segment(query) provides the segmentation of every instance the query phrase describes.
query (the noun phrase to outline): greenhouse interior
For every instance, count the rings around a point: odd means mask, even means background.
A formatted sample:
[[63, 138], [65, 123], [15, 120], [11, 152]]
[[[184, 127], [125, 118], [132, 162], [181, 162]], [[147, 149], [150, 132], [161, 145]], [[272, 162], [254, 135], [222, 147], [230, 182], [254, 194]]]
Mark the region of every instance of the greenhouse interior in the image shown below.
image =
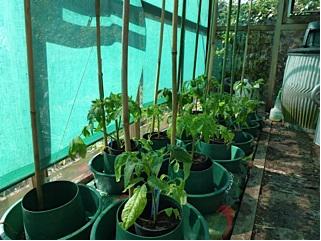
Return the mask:
[[1, 99], [0, 154], [0, 239], [9, 240], [33, 239], [38, 240], [74, 239], [169, 240], [197, 239], [266, 240], [320, 240], [320, 0], [47, 0], [0, 0], [0, 67]]

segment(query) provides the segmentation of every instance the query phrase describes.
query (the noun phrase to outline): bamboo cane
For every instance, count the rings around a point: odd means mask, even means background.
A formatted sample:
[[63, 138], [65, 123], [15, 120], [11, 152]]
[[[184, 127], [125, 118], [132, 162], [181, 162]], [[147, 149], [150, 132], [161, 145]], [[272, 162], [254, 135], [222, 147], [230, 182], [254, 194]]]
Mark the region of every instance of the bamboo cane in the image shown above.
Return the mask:
[[38, 133], [37, 119], [36, 104], [36, 98], [35, 87], [36, 87], [34, 71], [33, 46], [32, 39], [32, 25], [30, 5], [30, 0], [24, 0], [25, 27], [26, 36], [27, 56], [28, 69], [29, 79], [29, 90], [30, 108], [30, 112], [32, 132], [33, 151], [35, 171], [36, 187], [38, 205], [38, 209], [42, 210], [44, 206], [44, 202], [42, 186], [44, 182], [43, 176], [40, 163], [40, 155]]
[[208, 71], [208, 61], [210, 50], [210, 46], [211, 46], [210, 42], [211, 34], [211, 29], [212, 9], [212, 0], [209, 0], [208, 3], [208, 15], [207, 24], [206, 41], [206, 45], [205, 62], [205, 73], [209, 72]]
[[228, 53], [229, 36], [230, 32], [231, 18], [232, 0], [229, 0], [228, 11], [227, 20], [227, 24], [225, 38], [224, 56], [223, 59], [222, 73], [221, 80], [221, 86], [220, 91], [222, 94], [223, 90], [224, 83], [225, 71], [226, 65]]
[[[159, 45], [158, 54], [157, 67], [156, 72], [156, 76], [154, 94], [154, 105], [158, 104], [157, 103], [158, 95], [159, 84], [160, 76], [160, 70], [162, 57], [163, 39], [164, 28], [165, 12], [166, 0], [162, 0], [162, 5], [161, 16], [160, 23], [161, 21], [160, 32]], [[155, 125], [155, 116], [153, 116], [152, 123], [152, 131], [154, 131]]]
[[212, 28], [211, 33], [211, 43], [210, 52], [208, 60], [208, 70], [207, 74], [208, 78], [207, 91], [207, 96], [208, 96], [211, 86], [212, 72], [214, 63], [214, 59], [216, 51], [216, 37], [217, 27], [218, 9], [218, 0], [213, 0], [212, 11], [212, 20], [211, 24]]
[[185, 41], [185, 30], [186, 12], [186, 0], [183, 0], [182, 11], [181, 31], [180, 42], [179, 58], [178, 73], [178, 92], [182, 87], [183, 83], [184, 71], [184, 59]]
[[96, 20], [96, 30], [97, 60], [98, 76], [99, 94], [101, 102], [102, 114], [102, 121], [103, 123], [102, 130], [103, 128], [104, 145], [106, 149], [108, 146], [108, 141], [107, 136], [108, 136], [107, 132], [105, 116], [105, 109], [103, 101], [104, 101], [104, 95], [103, 78], [102, 67], [101, 46], [101, 35], [100, 14], [100, 0], [96, 0], [95, 2]]
[[201, 15], [202, 1], [203, 0], [199, 0], [198, 12], [197, 25], [196, 32], [195, 43], [194, 54], [193, 71], [192, 79], [195, 79], [196, 71], [197, 60], [198, 50], [199, 31]]
[[122, 87], [122, 107], [123, 125], [124, 131], [125, 147], [125, 151], [129, 151], [131, 150], [130, 141], [129, 118], [128, 96], [128, 43], [129, 21], [129, 8], [130, 0], [124, 0], [123, 3], [123, 18], [122, 39], [122, 67], [121, 71]]
[[230, 95], [232, 95], [233, 89], [233, 85], [235, 77], [235, 72], [234, 74], [235, 68], [236, 50], [236, 45], [238, 30], [239, 18], [240, 12], [241, 0], [238, 0], [237, 5], [237, 10], [236, 21], [234, 30], [234, 34], [232, 54], [232, 58], [231, 75], [230, 93]]
[[243, 61], [241, 77], [241, 87], [240, 94], [242, 95], [243, 86], [245, 71], [246, 64], [247, 58], [248, 44], [249, 40], [250, 28], [250, 24], [252, 9], [252, 0], [250, 0], [249, 12], [248, 16], [248, 20], [247, 33], [246, 37], [244, 50]]
[[178, 10], [178, 0], [173, 0], [174, 4], [173, 10], [172, 21], [172, 127], [171, 140], [171, 144], [174, 145], [176, 144], [176, 124], [178, 103], [177, 96], [177, 30]]

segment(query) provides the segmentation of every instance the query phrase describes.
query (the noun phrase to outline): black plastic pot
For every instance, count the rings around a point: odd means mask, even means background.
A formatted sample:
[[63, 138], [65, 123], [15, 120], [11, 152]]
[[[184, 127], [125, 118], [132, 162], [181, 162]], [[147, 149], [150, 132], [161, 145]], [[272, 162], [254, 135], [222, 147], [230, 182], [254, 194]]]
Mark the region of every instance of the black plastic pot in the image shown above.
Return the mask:
[[259, 128], [261, 131], [264, 126], [264, 124], [263, 117], [259, 115], [255, 112], [253, 112], [249, 114], [247, 120], [249, 122], [253, 122], [251, 121], [258, 122], [260, 126], [259, 127]]
[[[81, 227], [74, 231], [60, 238], [65, 240], [68, 239], [89, 239], [91, 228], [94, 222], [100, 213], [101, 211], [101, 201], [100, 196], [97, 191], [90, 187], [79, 184], [79, 193], [85, 213], [86, 217], [85, 218], [86, 222]], [[23, 222], [22, 208], [21, 199], [8, 209], [2, 217], [0, 221], [0, 239], [9, 240], [25, 239], [24, 227]], [[66, 219], [62, 222], [67, 225]]]
[[232, 145], [236, 146], [240, 148], [244, 151], [245, 155], [247, 156], [253, 153], [254, 145], [254, 137], [249, 133], [241, 131], [236, 131], [235, 134], [234, 141], [233, 139]]
[[[181, 217], [177, 226], [172, 229], [165, 231], [157, 231], [141, 227], [141, 226], [136, 224], [136, 231], [134, 227], [133, 227], [128, 230], [124, 230], [120, 224], [121, 213], [125, 204], [127, 200], [124, 201], [119, 207], [117, 211], [116, 230], [116, 239], [126, 240], [139, 239], [137, 240], [146, 239], [154, 239], [161, 240], [168, 239], [175, 240], [180, 239], [178, 240], [184, 239], [184, 235], [183, 216], [183, 212], [181, 206], [173, 199], [164, 195], [160, 195], [159, 210], [162, 210], [170, 207], [178, 209]], [[146, 205], [145, 211], [148, 212], [150, 203]], [[136, 233], [138, 231], [140, 235]]]
[[[33, 189], [24, 196], [22, 200], [22, 212], [26, 238], [29, 239], [57, 239], [73, 232], [83, 226], [86, 221], [85, 218], [85, 214], [80, 195], [78, 186], [74, 183], [67, 181], [56, 181], [54, 182], [47, 183], [42, 186], [44, 201], [44, 207], [42, 210], [38, 210], [37, 194], [36, 189]], [[68, 219], [68, 224], [64, 223]]]
[[89, 165], [90, 169], [94, 176], [95, 180], [95, 184], [98, 190], [99, 190], [106, 193], [114, 195], [120, 195], [122, 192], [124, 188], [123, 178], [119, 181], [121, 182], [116, 182], [115, 174], [109, 174], [104, 172], [104, 159], [103, 154], [98, 154], [92, 158], [89, 162]]
[[164, 147], [168, 147], [166, 146], [170, 143], [170, 139], [167, 136], [166, 131], [162, 131], [164, 132], [160, 132], [160, 138], [156, 138], [158, 137], [158, 133], [156, 132], [149, 133], [145, 133], [143, 136], [143, 138], [147, 140], [149, 139], [151, 140], [153, 144], [152, 145], [152, 149], [154, 150], [158, 150]]

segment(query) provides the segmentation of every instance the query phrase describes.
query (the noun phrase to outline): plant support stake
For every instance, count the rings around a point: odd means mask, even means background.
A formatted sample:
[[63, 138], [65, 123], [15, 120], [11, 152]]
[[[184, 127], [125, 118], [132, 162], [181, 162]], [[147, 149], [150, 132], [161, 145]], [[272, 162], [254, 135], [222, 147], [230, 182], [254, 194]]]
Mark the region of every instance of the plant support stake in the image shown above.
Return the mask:
[[38, 135], [37, 119], [36, 104], [35, 82], [34, 69], [34, 65], [32, 39], [32, 26], [30, 4], [30, 0], [25, 0], [24, 3], [25, 25], [26, 38], [27, 52], [28, 74], [29, 78], [29, 90], [30, 108], [30, 112], [32, 132], [32, 136], [33, 150], [35, 171], [36, 187], [37, 196], [38, 204], [38, 209], [42, 210], [44, 206], [43, 193], [42, 186], [44, 182], [40, 162], [40, 155]]
[[245, 71], [246, 64], [247, 58], [248, 46], [250, 30], [251, 13], [252, 11], [252, 0], [250, 0], [250, 4], [249, 8], [248, 19], [247, 33], [246, 37], [244, 50], [243, 61], [241, 77], [241, 85], [240, 94], [242, 95], [243, 86]]
[[197, 23], [196, 34], [195, 42], [194, 57], [193, 68], [193, 72], [192, 79], [195, 79], [196, 71], [197, 60], [198, 48], [199, 32], [200, 25], [201, 13], [202, 4], [202, 0], [199, 0], [198, 13]]
[[176, 143], [176, 124], [178, 103], [177, 96], [177, 30], [178, 10], [178, 0], [173, 0], [174, 4], [173, 10], [172, 21], [172, 126], [171, 141], [171, 145], [175, 145]]
[[178, 71], [178, 91], [182, 88], [184, 75], [184, 60], [185, 42], [185, 30], [186, 12], [186, 0], [183, 0], [182, 13], [181, 27], [180, 46]]
[[128, 42], [129, 20], [129, 4], [130, 4], [129, 0], [124, 0], [123, 3], [123, 18], [122, 39], [122, 66], [121, 70], [122, 88], [122, 103], [123, 109], [122, 107], [123, 125], [124, 131], [125, 147], [125, 151], [129, 151], [131, 150], [130, 141], [129, 118], [128, 96]]
[[215, 54], [216, 50], [216, 37], [217, 27], [218, 9], [218, 0], [214, 0], [213, 2], [212, 9], [212, 15], [213, 13], [211, 24], [211, 32], [210, 36], [211, 42], [210, 51], [208, 61], [208, 70], [207, 75], [208, 79], [207, 90], [207, 96], [208, 96], [210, 89], [210, 83], [211, 83], [214, 61]]
[[233, 86], [235, 77], [235, 72], [234, 74], [235, 69], [236, 53], [236, 45], [238, 30], [239, 18], [240, 12], [241, 0], [238, 0], [237, 7], [237, 12], [235, 26], [234, 30], [234, 34], [232, 54], [232, 58], [231, 75], [230, 91], [230, 95], [232, 95], [233, 90]]
[[103, 77], [102, 68], [101, 48], [101, 34], [100, 15], [100, 0], [96, 0], [95, 2], [96, 18], [96, 27], [97, 55], [98, 76], [99, 92], [100, 99], [101, 103], [102, 113], [102, 121], [103, 123], [102, 130], [103, 128], [104, 145], [106, 149], [108, 147], [107, 138], [107, 133], [105, 117], [104, 97]]
[[[162, 1], [161, 20], [159, 21], [161, 22], [160, 31], [159, 43], [158, 56], [156, 74], [155, 86], [154, 95], [154, 105], [158, 104], [157, 103], [158, 95], [159, 84], [160, 76], [160, 71], [162, 56], [163, 40], [164, 26], [165, 14], [165, 10], [166, 0], [162, 0]], [[154, 131], [155, 125], [155, 116], [153, 116], [152, 123], [152, 131]]]
[[224, 53], [223, 62], [222, 71], [220, 91], [222, 93], [223, 91], [224, 81], [226, 65], [228, 54], [229, 36], [230, 32], [231, 18], [232, 0], [229, 0], [228, 10], [227, 23], [226, 31], [225, 36], [225, 40]]

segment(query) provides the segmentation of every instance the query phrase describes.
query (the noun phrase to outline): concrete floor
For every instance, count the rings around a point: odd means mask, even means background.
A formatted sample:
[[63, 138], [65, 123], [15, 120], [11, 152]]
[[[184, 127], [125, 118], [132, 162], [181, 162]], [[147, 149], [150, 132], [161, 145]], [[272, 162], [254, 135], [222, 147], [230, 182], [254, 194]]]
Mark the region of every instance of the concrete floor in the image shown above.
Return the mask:
[[270, 135], [266, 158], [264, 174], [256, 214], [254, 229], [252, 235], [252, 239], [320, 239], [320, 151], [319, 146], [315, 145], [313, 141], [314, 135], [287, 128], [280, 124], [273, 124]]

